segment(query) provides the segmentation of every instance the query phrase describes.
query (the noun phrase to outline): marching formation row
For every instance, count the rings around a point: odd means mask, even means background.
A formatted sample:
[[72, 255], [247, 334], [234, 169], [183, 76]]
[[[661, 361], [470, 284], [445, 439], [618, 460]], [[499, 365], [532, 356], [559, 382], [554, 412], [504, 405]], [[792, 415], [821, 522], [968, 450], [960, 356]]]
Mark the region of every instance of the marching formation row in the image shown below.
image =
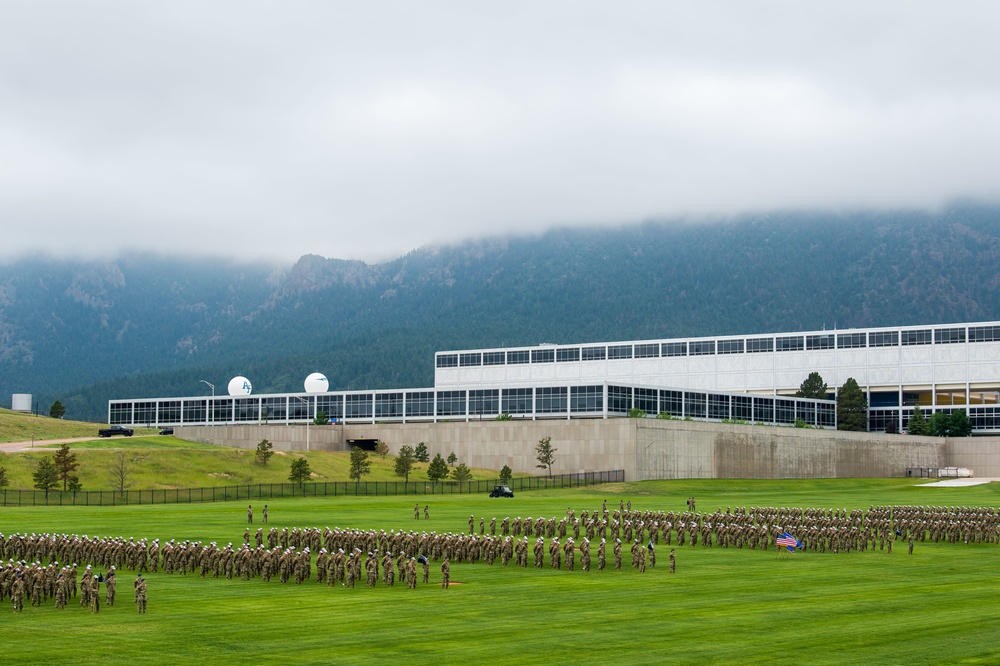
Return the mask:
[[[610, 545], [613, 568], [622, 568], [623, 542], [630, 545], [632, 566], [641, 571], [656, 564], [656, 547], [662, 542], [666, 545], [761, 549], [777, 548], [782, 534], [793, 534], [807, 551], [846, 552], [877, 548], [891, 552], [893, 541], [906, 540], [911, 554], [914, 542], [1000, 543], [1000, 517], [994, 507], [872, 506], [868, 511], [807, 508], [739, 507], [708, 513], [696, 512], [691, 498], [688, 511], [638, 511], [622, 503], [612, 512], [606, 506], [576, 515], [572, 508], [561, 518], [506, 518], [487, 522], [469, 517], [469, 534], [384, 530], [296, 528], [244, 530], [242, 545], [170, 540], [161, 545], [159, 539], [107, 538], [61, 534], [0, 534], [0, 601], [10, 597], [18, 611], [26, 595], [35, 606], [55, 597], [57, 607], [65, 608], [67, 599], [77, 597], [78, 562], [86, 565], [80, 585], [82, 605], [99, 609], [99, 582], [106, 582], [106, 604], [115, 603], [114, 571], [159, 572], [218, 577], [303, 582], [316, 575], [317, 582], [352, 587], [360, 580], [363, 563], [366, 585], [375, 586], [380, 577], [384, 584], [394, 585], [396, 578], [415, 588], [419, 564], [424, 584], [429, 580], [430, 561], [442, 560], [442, 586], [448, 586], [451, 562], [529, 566], [529, 553], [535, 567], [543, 568], [546, 552], [552, 568], [575, 569], [578, 556], [582, 571], [592, 570], [592, 541], [596, 542], [596, 570], [605, 570]], [[145, 612], [146, 584], [141, 575], [135, 581], [138, 612]], [[92, 566], [109, 570], [106, 578], [93, 573]], [[676, 570], [675, 551], [670, 549], [670, 571]]]

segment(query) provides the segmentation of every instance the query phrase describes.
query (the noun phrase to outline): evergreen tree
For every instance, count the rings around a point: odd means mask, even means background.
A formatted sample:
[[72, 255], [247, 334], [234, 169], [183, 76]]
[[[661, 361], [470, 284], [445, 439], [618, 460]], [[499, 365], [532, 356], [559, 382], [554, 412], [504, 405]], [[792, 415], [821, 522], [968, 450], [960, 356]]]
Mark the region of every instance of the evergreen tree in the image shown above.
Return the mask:
[[68, 490], [68, 485], [71, 475], [79, 466], [77, 459], [76, 454], [70, 452], [70, 447], [66, 444], [62, 444], [59, 449], [55, 454], [53, 460], [59, 479], [63, 481], [64, 485], [64, 491]]
[[933, 413], [927, 422], [928, 426], [928, 434], [938, 437], [943, 437], [948, 436], [949, 428], [949, 423], [950, 417], [945, 411], [938, 411]]
[[472, 477], [472, 471], [463, 463], [461, 463], [452, 470], [451, 478], [456, 481], [469, 481]]
[[300, 487], [304, 485], [304, 482], [310, 479], [312, 472], [308, 460], [304, 457], [299, 457], [292, 461], [290, 472], [288, 479], [294, 483], [298, 483]]
[[807, 378], [803, 381], [795, 395], [799, 397], [818, 399], [827, 399], [828, 387], [819, 373], [814, 371], [809, 374]]
[[449, 469], [445, 460], [438, 452], [430, 463], [427, 469], [427, 473], [428, 479], [432, 482], [436, 482], [448, 477]]
[[49, 491], [57, 488], [59, 480], [58, 472], [51, 458], [46, 456], [39, 460], [33, 473], [34, 487], [39, 490], [43, 490], [47, 499]]
[[7, 472], [6, 467], [0, 466], [0, 489], [7, 487], [9, 484], [9, 480], [7, 477]]
[[962, 409], [954, 412], [950, 415], [948, 426], [948, 436], [953, 437], [969, 437], [972, 433], [972, 424], [967, 414], [966, 410]]
[[427, 448], [424, 442], [420, 442], [417, 446], [415, 450], [415, 457], [417, 461], [425, 463], [430, 460]]
[[837, 429], [847, 431], [867, 431], [867, 413], [868, 405], [866, 397], [857, 382], [854, 378], [848, 378], [838, 392], [837, 399]]
[[458, 459], [457, 456], [454, 452], [451, 452], [447, 458], [447, 462], [449, 466], [454, 466]]
[[68, 490], [73, 493], [75, 498], [77, 492], [78, 494], [82, 489], [82, 485], [80, 482], [78, 477], [74, 475], [70, 477], [68, 485]]
[[258, 443], [255, 455], [255, 461], [262, 466], [266, 466], [269, 460], [274, 455], [273, 448], [273, 444], [266, 438]]
[[501, 480], [506, 483], [512, 476], [512, 471], [510, 467], [505, 464], [500, 471], [499, 474]]
[[925, 435], [929, 434], [929, 426], [924, 414], [919, 405], [914, 407], [914, 411], [907, 423], [906, 428], [907, 433], [913, 435]]
[[319, 426], [326, 425], [330, 424], [330, 420], [327, 416], [324, 411], [320, 410], [316, 415], [312, 423]]
[[369, 474], [371, 465], [367, 451], [356, 446], [352, 446], [351, 450], [350, 459], [349, 478], [356, 480], [356, 486], [359, 486], [362, 477]]
[[536, 468], [547, 469], [550, 479], [552, 475], [551, 468], [554, 461], [554, 455], [557, 449], [551, 446], [551, 436], [546, 436], [541, 439], [536, 447], [536, 459], [538, 462]]
[[383, 441], [379, 439], [376, 443], [375, 452], [383, 461], [390, 451], [388, 444]]
[[408, 477], [413, 468], [415, 461], [416, 461], [414, 448], [408, 445], [402, 445], [395, 462], [394, 469], [396, 476], [404, 477], [406, 483], [408, 481]]
[[65, 414], [66, 410], [62, 403], [58, 399], [51, 405], [49, 414], [51, 418], [61, 419]]

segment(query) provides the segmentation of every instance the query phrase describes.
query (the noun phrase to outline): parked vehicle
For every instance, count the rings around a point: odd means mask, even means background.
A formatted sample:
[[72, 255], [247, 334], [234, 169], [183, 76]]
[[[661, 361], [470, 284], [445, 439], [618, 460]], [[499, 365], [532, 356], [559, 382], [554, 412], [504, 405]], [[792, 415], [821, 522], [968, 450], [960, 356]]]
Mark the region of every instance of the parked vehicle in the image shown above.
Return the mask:
[[158, 434], [161, 435], [173, 435], [174, 433], [174, 428], [172, 427], [166, 427], [162, 429], [161, 429]]
[[513, 498], [514, 494], [512, 490], [506, 485], [496, 485], [489, 495], [491, 498], [504, 497], [509, 498]]
[[107, 428], [99, 430], [99, 437], [111, 437], [117, 435], [122, 435], [128, 437], [133, 436], [135, 430], [117, 424]]

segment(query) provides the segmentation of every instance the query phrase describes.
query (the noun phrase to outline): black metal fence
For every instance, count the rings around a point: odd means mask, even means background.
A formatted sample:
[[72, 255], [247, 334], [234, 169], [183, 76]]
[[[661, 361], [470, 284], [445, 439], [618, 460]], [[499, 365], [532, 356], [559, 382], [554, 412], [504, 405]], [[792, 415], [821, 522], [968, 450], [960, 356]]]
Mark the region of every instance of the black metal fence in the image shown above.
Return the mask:
[[[502, 482], [498, 479], [462, 482], [448, 481], [433, 483], [428, 481], [398, 482], [392, 481], [326, 482], [259, 484], [180, 489], [128, 490], [121, 492], [111, 490], [70, 492], [29, 490], [0, 490], [0, 506], [106, 506], [193, 503], [302, 497], [475, 494], [487, 493]], [[506, 485], [516, 492], [521, 491], [580, 487], [625, 481], [624, 470], [606, 471], [531, 477], [517, 477], [506, 480]]]

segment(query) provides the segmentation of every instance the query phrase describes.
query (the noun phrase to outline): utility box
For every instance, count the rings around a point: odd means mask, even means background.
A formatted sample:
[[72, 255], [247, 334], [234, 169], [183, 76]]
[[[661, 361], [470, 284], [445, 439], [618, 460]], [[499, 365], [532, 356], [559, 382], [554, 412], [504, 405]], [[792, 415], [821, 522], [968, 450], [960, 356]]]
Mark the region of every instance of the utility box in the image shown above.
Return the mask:
[[32, 410], [32, 394], [12, 394], [12, 411], [30, 413]]

